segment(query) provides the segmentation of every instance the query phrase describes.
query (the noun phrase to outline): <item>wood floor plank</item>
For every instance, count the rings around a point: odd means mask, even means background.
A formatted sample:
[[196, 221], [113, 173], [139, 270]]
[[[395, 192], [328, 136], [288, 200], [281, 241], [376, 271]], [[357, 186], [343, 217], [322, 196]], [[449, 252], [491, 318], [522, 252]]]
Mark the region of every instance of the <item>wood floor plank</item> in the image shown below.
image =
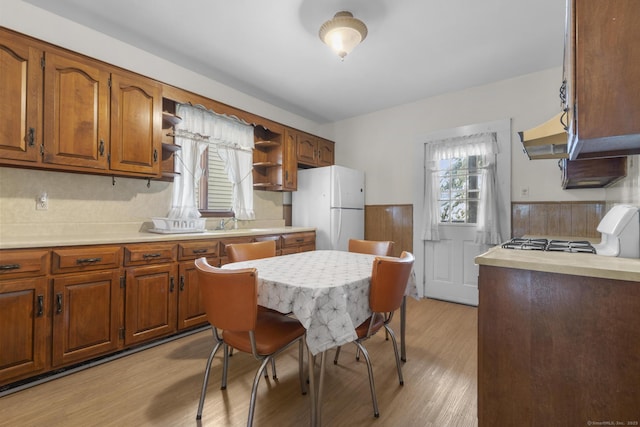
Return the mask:
[[[227, 391], [220, 391], [221, 358], [217, 356], [213, 366], [201, 424], [196, 423], [195, 417], [206, 359], [211, 347], [211, 333], [204, 331], [0, 398], [0, 425], [64, 427], [87, 426], [203, 426], [232, 427], [245, 425], [250, 391], [257, 363], [251, 356], [236, 352], [231, 359]], [[384, 332], [365, 343], [372, 359], [381, 418], [373, 418], [365, 360], [355, 361], [355, 345], [343, 346], [338, 366], [332, 363], [334, 351], [329, 352], [325, 381], [325, 397], [322, 407], [323, 426], [448, 426], [477, 427], [477, 308], [434, 300], [408, 299], [407, 361], [403, 366], [405, 384], [402, 388], [398, 383], [391, 341], [384, 341]], [[277, 358], [278, 380], [261, 380], [257, 402], [254, 426], [309, 426], [310, 414], [309, 396], [301, 396], [297, 373], [297, 346]], [[394, 320], [394, 330], [399, 333], [399, 315]]]

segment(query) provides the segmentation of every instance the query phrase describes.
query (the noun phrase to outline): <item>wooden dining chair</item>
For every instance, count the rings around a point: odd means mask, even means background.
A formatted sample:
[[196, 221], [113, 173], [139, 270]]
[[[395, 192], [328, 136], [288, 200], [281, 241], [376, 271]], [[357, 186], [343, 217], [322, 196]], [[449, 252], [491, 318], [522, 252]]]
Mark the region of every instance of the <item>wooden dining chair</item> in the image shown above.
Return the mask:
[[[386, 257], [376, 257], [373, 263], [369, 300], [369, 306], [373, 314], [356, 328], [357, 338], [354, 342], [359, 350], [363, 354], [367, 364], [370, 388], [374, 411], [374, 417], [379, 417], [379, 413], [377, 401], [372, 367], [369, 354], [362, 343], [384, 328], [391, 338], [395, 355], [397, 371], [400, 385], [404, 385], [399, 354], [395, 335], [390, 325], [394, 312], [400, 309], [414, 262], [414, 254], [404, 251], [400, 258]], [[341, 347], [338, 347], [333, 363], [337, 365]]]
[[376, 255], [383, 256], [391, 256], [393, 250], [394, 242], [392, 241], [376, 241], [368, 240], [350, 239], [348, 245], [348, 251], [351, 252]]
[[221, 390], [226, 389], [229, 362], [228, 351], [229, 347], [251, 354], [261, 363], [255, 375], [251, 393], [247, 426], [252, 426], [258, 385], [263, 372], [272, 358], [296, 342], [299, 344], [299, 377], [302, 394], [307, 394], [306, 385], [303, 374], [303, 357], [305, 329], [297, 319], [272, 311], [259, 311], [257, 304], [257, 287], [258, 273], [255, 268], [232, 270], [219, 269], [208, 264], [204, 257], [195, 261], [202, 300], [205, 307], [207, 318], [212, 328], [214, 339], [214, 346], [207, 361], [203, 383], [196, 419], [201, 419], [211, 366], [217, 350], [222, 346], [224, 355]]

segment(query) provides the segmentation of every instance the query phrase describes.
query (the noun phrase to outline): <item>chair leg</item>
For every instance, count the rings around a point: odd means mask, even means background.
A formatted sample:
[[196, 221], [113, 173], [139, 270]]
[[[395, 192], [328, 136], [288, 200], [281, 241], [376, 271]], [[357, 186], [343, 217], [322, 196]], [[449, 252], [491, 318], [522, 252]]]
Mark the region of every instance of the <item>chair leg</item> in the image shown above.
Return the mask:
[[334, 365], [337, 365], [339, 356], [341, 350], [341, 346], [338, 346], [336, 350], [336, 353], [334, 359]]
[[255, 403], [257, 395], [257, 390], [261, 376], [267, 365], [272, 358], [270, 355], [262, 360], [260, 367], [256, 373], [253, 384], [250, 400], [250, 404], [247, 425], [247, 427], [251, 427], [253, 422], [255, 406]]
[[223, 342], [223, 351], [224, 353], [223, 370], [221, 388], [221, 390], [225, 390], [227, 386], [227, 379], [229, 360], [229, 348], [227, 344]]
[[367, 351], [363, 345], [360, 342], [356, 341], [354, 342], [361, 351], [365, 358], [367, 364], [369, 379], [371, 395], [374, 409], [374, 417], [379, 418], [379, 412], [378, 408], [374, 382], [373, 373], [371, 362]]
[[398, 350], [397, 341], [394, 333], [392, 329], [386, 325], [385, 324], [385, 329], [391, 337], [394, 350], [395, 357], [399, 380], [400, 385], [403, 386], [404, 384], [401, 366], [400, 358]]
[[201, 394], [198, 407], [197, 413], [196, 420], [200, 420], [202, 415], [204, 401], [205, 399], [207, 388], [210, 371], [212, 362], [217, 351], [221, 345], [221, 342], [217, 342], [211, 352], [207, 361]]
[[[277, 379], [276, 366], [275, 362], [275, 358], [272, 357], [271, 359], [272, 377], [275, 381]], [[265, 373], [264, 371], [265, 378], [268, 378], [268, 369], [265, 369]]]
[[304, 340], [300, 338], [299, 343], [299, 378], [301, 387], [301, 391], [303, 395], [307, 394], [306, 382], [304, 376]]

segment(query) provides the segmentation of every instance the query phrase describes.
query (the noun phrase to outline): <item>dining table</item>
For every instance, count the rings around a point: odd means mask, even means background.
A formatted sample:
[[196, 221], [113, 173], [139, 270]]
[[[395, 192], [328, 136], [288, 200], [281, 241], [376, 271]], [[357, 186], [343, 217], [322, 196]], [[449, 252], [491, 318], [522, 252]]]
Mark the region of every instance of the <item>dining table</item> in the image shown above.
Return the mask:
[[[311, 425], [316, 426], [321, 424], [321, 411], [325, 366], [325, 351], [357, 340], [355, 329], [371, 315], [369, 304], [369, 292], [373, 263], [375, 255], [333, 250], [317, 250], [226, 264], [223, 269], [256, 268], [258, 279], [258, 304], [283, 313], [292, 313], [306, 329], [306, 344], [309, 355], [309, 380], [311, 392]], [[406, 361], [405, 338], [406, 316], [406, 296], [418, 298], [415, 276], [413, 271], [408, 282], [400, 314], [402, 360]], [[320, 356], [320, 371], [316, 391], [315, 374], [316, 356]]]

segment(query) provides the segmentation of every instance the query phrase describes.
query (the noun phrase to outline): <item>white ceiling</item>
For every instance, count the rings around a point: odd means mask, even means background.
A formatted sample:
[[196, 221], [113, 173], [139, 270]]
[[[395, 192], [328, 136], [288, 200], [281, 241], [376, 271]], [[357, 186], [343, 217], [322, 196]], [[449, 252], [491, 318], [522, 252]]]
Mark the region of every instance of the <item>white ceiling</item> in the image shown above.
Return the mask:
[[[333, 122], [444, 93], [493, 82], [562, 65], [565, 7], [563, 0], [226, 0], [24, 0], [27, 2], [97, 30], [209, 77], [219, 82], [318, 123]], [[340, 10], [350, 11], [368, 26], [368, 37], [342, 62], [318, 37], [318, 27]]]

